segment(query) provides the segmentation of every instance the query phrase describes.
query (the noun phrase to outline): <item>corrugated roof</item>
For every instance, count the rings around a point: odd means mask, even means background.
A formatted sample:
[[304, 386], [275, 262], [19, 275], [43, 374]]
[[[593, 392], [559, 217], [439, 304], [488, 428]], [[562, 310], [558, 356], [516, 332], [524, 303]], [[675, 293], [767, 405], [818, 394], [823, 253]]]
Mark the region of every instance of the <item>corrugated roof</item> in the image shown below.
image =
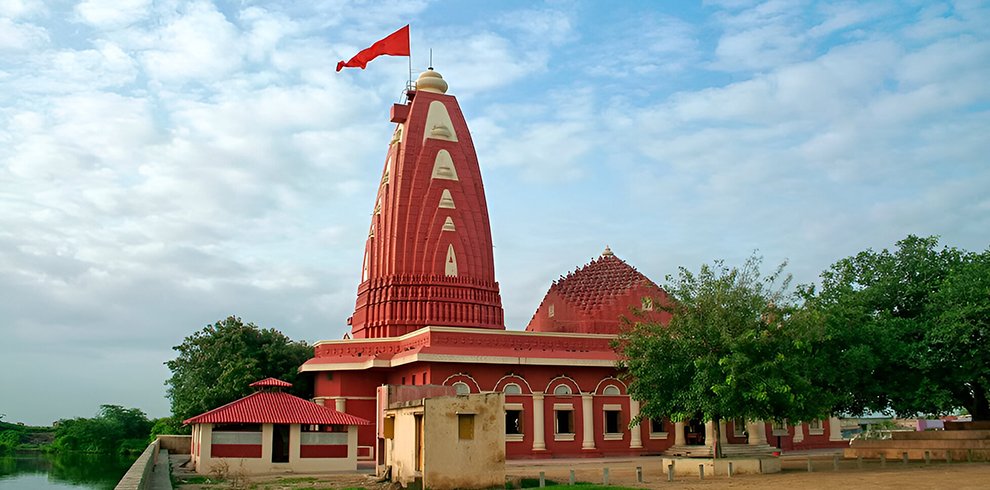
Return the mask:
[[251, 387], [290, 387], [293, 385], [291, 383], [284, 381], [271, 377], [248, 384]]
[[370, 421], [331, 409], [289, 394], [280, 392], [257, 392], [223, 406], [186, 420], [183, 424], [214, 423], [248, 423], [346, 425], [371, 425]]

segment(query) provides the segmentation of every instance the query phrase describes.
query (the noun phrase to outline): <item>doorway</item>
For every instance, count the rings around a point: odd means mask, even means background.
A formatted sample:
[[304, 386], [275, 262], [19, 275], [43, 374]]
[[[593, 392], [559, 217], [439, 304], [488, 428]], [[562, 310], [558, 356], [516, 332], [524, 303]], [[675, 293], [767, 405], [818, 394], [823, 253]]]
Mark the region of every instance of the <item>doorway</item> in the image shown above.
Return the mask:
[[688, 421], [685, 425], [685, 443], [688, 445], [706, 445], [706, 429], [705, 424], [699, 416]]
[[290, 432], [289, 425], [283, 424], [274, 424], [272, 435], [272, 463], [289, 463], [289, 449], [290, 445], [289, 436]]
[[414, 442], [415, 446], [414, 463], [414, 471], [423, 471], [424, 447], [424, 439], [423, 414], [414, 414], [414, 421], [415, 437]]

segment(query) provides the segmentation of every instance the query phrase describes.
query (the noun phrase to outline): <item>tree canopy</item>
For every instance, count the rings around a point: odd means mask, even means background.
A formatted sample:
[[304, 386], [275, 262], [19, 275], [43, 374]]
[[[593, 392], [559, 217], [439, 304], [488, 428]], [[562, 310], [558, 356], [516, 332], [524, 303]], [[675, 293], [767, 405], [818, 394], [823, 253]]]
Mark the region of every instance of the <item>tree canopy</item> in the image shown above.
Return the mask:
[[56, 426], [53, 446], [58, 450], [64, 450], [106, 453], [140, 452], [145, 449], [151, 423], [143, 412], [136, 408], [126, 408], [116, 405], [102, 405], [97, 416], [93, 418], [79, 418], [60, 420]]
[[990, 407], [987, 402], [990, 385], [990, 279], [990, 250], [977, 254], [938, 245], [938, 237], [918, 237], [912, 235], [898, 242], [894, 250], [867, 250], [838, 261], [821, 274], [821, 288], [809, 287], [804, 289], [805, 300], [824, 318], [826, 340], [823, 355], [831, 367], [824, 372], [823, 384], [836, 395], [836, 409], [856, 415], [868, 411], [893, 411], [902, 415], [947, 413], [964, 406], [978, 420], [990, 418]]
[[245, 324], [239, 317], [230, 316], [187, 337], [180, 345], [173, 347], [179, 356], [165, 363], [173, 374], [166, 382], [172, 413], [180, 421], [218, 407], [251, 393], [250, 383], [268, 377], [274, 377], [294, 384], [290, 392], [306, 397], [311, 390], [311, 380], [298, 374], [297, 368], [314, 354], [312, 348], [305, 342], [292, 340], [277, 330], [260, 328], [252, 323]]
[[683, 420], [696, 417], [716, 421], [728, 418], [810, 420], [820, 418], [829, 412], [831, 400], [815, 382], [807, 358], [813, 355], [819, 322], [816, 315], [796, 304], [794, 293], [788, 291], [790, 279], [783, 263], [768, 277], [760, 273], [761, 259], [753, 255], [742, 267], [728, 267], [721, 261], [702, 266], [697, 274], [682, 267], [676, 277], [667, 276], [669, 301], [661, 307], [673, 314], [668, 324], [635, 323], [618, 338], [617, 346], [620, 354], [619, 369], [629, 381], [629, 394], [645, 403], [639, 417], [668, 417], [672, 420]]

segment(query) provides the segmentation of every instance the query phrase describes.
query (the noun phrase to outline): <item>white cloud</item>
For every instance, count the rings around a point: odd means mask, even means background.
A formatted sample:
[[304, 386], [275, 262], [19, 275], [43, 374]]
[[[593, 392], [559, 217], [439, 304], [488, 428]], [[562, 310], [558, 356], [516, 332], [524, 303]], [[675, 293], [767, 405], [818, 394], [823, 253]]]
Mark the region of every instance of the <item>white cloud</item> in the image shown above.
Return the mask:
[[46, 44], [49, 40], [49, 36], [47, 32], [44, 28], [28, 23], [19, 23], [7, 18], [0, 17], [0, 52], [7, 51], [21, 51], [40, 46]]
[[18, 18], [25, 17], [29, 17], [33, 15], [45, 12], [46, 10], [43, 0], [0, 0], [0, 17]]
[[169, 84], [180, 84], [190, 81], [209, 82], [225, 78], [242, 65], [244, 52], [239, 31], [212, 4], [197, 2], [186, 6], [182, 12], [153, 34], [155, 47], [144, 52], [142, 58], [145, 71], [154, 79]]
[[76, 5], [75, 10], [83, 21], [97, 28], [110, 29], [123, 27], [144, 19], [149, 15], [151, 0], [86, 0]]

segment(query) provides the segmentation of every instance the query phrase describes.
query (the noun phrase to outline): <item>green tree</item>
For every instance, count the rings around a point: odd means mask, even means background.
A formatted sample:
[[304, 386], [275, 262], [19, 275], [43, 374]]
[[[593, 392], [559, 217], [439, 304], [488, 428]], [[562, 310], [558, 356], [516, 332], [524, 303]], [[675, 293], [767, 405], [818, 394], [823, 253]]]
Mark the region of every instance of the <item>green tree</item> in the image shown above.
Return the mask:
[[618, 338], [617, 346], [620, 354], [619, 369], [628, 380], [630, 396], [645, 402], [640, 417], [669, 417], [672, 421], [699, 417], [714, 424], [718, 441], [718, 422], [727, 418], [813, 420], [828, 414], [833, 400], [816, 385], [807, 359], [812, 357], [819, 338], [818, 317], [795, 302], [795, 294], [787, 292], [790, 278], [783, 263], [768, 277], [760, 273], [761, 258], [753, 256], [740, 268], [726, 266], [720, 261], [702, 267], [697, 274], [682, 267], [676, 279], [668, 275], [665, 288], [671, 301], [661, 307], [673, 314], [668, 324], [636, 323]]
[[169, 416], [156, 419], [153, 422], [149, 437], [149, 443], [155, 440], [158, 435], [167, 435], [190, 434], [191, 430], [190, 426], [183, 425], [182, 420], [174, 416]]
[[97, 416], [93, 418], [78, 418], [62, 420], [56, 426], [53, 446], [58, 450], [110, 453], [139, 451], [144, 449], [151, 423], [140, 409], [132, 408], [125, 408], [115, 405], [102, 405]]
[[301, 341], [293, 341], [276, 329], [262, 329], [251, 323], [244, 324], [239, 317], [231, 316], [185, 338], [181, 344], [172, 348], [178, 352], [177, 358], [166, 362], [173, 375], [165, 382], [173, 416], [183, 420], [223, 405], [251, 393], [250, 383], [268, 377], [275, 377], [294, 384], [291, 392], [305, 396], [311, 389], [309, 379], [297, 373], [298, 367], [313, 355], [312, 347]]
[[949, 247], [939, 247], [937, 237], [919, 237], [911, 235], [897, 243], [894, 250], [866, 251], [838, 261], [821, 274], [821, 288], [807, 287], [803, 290], [806, 300], [824, 319], [826, 340], [821, 358], [829, 363], [822, 382], [837, 396], [837, 409], [856, 415], [867, 411], [894, 412], [903, 415], [946, 413], [965, 406], [977, 420], [990, 416], [986, 403], [988, 386], [987, 313], [989, 307], [987, 254], [973, 254]]
[[933, 293], [928, 312], [932, 320], [932, 328], [927, 332], [925, 340], [925, 368], [938, 374], [940, 381], [933, 386], [939, 391], [936, 399], [944, 401], [940, 408], [947, 411], [962, 405], [972, 416], [974, 420], [990, 420], [990, 249], [979, 254], [967, 253], [946, 278], [939, 289]]

